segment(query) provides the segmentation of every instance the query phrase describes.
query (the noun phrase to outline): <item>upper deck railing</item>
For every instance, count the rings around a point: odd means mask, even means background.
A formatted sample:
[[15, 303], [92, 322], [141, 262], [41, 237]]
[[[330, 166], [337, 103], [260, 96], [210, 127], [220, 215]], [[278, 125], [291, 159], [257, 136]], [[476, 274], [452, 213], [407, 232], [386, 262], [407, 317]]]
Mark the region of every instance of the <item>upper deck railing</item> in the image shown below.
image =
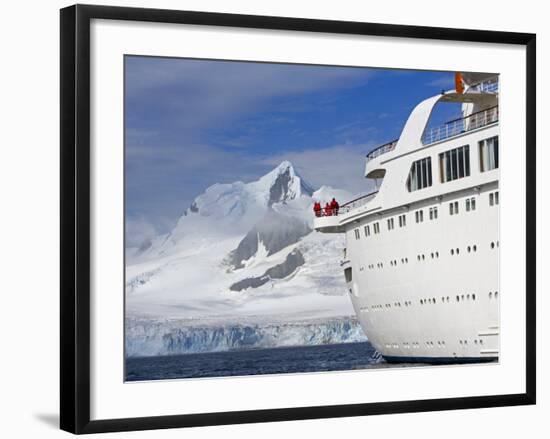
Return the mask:
[[498, 77], [495, 77], [471, 86], [469, 87], [468, 91], [473, 91], [491, 93], [498, 93], [499, 89], [499, 82]]
[[364, 205], [370, 201], [376, 195], [378, 191], [372, 192], [352, 200], [342, 205], [337, 209], [329, 209], [328, 211], [323, 208], [317, 216], [319, 217], [332, 216], [336, 216], [344, 214], [349, 212]]
[[399, 139], [395, 139], [378, 147], [371, 151], [366, 155], [366, 160], [367, 162], [381, 155], [391, 151], [394, 149]]
[[440, 126], [432, 128], [424, 132], [422, 139], [422, 143], [426, 145], [441, 141], [481, 127], [489, 125], [498, 121], [498, 106], [495, 106], [468, 116], [450, 121]]

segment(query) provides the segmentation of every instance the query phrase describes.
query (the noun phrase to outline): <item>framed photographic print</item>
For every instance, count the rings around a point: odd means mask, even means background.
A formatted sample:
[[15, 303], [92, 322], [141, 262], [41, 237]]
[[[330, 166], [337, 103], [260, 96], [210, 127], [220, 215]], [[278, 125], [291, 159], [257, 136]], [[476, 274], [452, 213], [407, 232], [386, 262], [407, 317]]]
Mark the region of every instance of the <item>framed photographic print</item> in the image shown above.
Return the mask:
[[76, 5], [61, 10], [61, 428], [74, 433], [84, 433], [535, 404], [535, 35], [531, 34], [197, 12]]

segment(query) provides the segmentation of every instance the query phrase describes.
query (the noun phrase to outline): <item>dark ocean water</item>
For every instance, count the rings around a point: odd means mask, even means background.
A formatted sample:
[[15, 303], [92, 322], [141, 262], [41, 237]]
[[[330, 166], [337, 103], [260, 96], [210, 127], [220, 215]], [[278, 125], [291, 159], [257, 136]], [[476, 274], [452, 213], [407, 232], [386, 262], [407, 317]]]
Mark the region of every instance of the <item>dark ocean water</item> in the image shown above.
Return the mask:
[[350, 370], [383, 367], [382, 360], [369, 342], [299, 347], [290, 347], [236, 351], [165, 356], [126, 358], [126, 381], [135, 381], [184, 378], [214, 377], [309, 372]]

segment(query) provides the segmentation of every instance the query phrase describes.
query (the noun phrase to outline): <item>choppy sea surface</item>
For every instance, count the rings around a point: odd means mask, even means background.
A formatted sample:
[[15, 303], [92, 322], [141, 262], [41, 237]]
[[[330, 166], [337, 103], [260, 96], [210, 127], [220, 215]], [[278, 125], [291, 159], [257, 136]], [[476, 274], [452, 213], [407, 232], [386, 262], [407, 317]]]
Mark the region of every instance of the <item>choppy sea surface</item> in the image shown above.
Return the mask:
[[234, 376], [310, 372], [354, 370], [388, 366], [368, 341], [366, 342], [294, 347], [288, 347], [205, 353], [198, 353], [168, 356], [140, 357], [131, 357], [126, 359], [126, 381], [133, 381]]

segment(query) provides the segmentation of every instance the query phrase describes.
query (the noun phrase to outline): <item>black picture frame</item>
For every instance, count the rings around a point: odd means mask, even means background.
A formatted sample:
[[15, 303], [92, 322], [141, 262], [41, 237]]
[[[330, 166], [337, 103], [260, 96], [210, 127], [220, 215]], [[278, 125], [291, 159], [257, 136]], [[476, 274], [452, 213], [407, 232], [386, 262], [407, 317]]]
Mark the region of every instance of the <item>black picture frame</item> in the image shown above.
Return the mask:
[[[75, 434], [183, 427], [357, 416], [536, 404], [536, 204], [536, 34], [352, 22], [167, 10], [102, 6], [75, 5], [60, 10], [60, 60], [61, 202], [61, 271], [60, 306], [61, 316], [60, 427]], [[526, 216], [526, 361], [525, 393], [489, 396], [291, 408], [215, 413], [188, 414], [120, 419], [90, 420], [90, 121], [90, 23], [92, 19], [121, 20], [315, 32], [454, 41], [498, 43], [526, 46], [526, 143], [527, 147]]]

